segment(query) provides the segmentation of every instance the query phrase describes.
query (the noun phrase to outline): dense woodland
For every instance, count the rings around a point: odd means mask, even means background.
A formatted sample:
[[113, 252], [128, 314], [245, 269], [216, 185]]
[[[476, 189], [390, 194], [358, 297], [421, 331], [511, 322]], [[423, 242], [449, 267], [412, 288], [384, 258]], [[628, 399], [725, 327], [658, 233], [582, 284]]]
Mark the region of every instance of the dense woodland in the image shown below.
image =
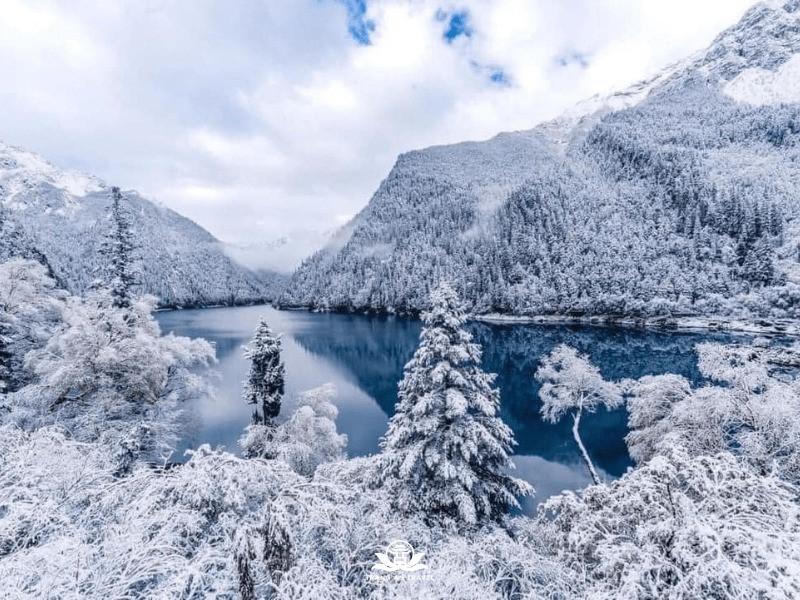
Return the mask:
[[[287, 303], [351, 310], [413, 311], [424, 307], [429, 288], [442, 277], [453, 281], [476, 313], [557, 314], [794, 316], [800, 292], [796, 278], [799, 239], [796, 235], [798, 141], [800, 137], [800, 110], [796, 106], [749, 108], [735, 103], [701, 81], [690, 81], [655, 96], [640, 106], [603, 117], [587, 131], [574, 132], [563, 155], [556, 152], [531, 164], [527, 179], [490, 210], [484, 206], [491, 201], [448, 179], [410, 171], [402, 158], [353, 226], [353, 233], [341, 249], [323, 250], [300, 267], [283, 299]], [[704, 124], [692, 130], [688, 123]]]

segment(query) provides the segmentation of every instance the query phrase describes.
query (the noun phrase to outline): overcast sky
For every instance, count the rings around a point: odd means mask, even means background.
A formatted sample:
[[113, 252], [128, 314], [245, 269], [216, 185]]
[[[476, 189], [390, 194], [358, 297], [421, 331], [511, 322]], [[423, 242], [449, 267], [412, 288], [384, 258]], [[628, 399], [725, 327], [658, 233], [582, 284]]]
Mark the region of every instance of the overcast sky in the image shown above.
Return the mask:
[[363, 207], [401, 152], [430, 145], [490, 137], [503, 130], [528, 129], [586, 97], [624, 87], [707, 45], [722, 29], [736, 22], [753, 0], [419, 0], [147, 0], [83, 1], [0, 0], [0, 140], [37, 152], [58, 165], [87, 171], [121, 187], [136, 189], [194, 219], [223, 240], [238, 243], [267, 241], [298, 230], [328, 230], [341, 224]]

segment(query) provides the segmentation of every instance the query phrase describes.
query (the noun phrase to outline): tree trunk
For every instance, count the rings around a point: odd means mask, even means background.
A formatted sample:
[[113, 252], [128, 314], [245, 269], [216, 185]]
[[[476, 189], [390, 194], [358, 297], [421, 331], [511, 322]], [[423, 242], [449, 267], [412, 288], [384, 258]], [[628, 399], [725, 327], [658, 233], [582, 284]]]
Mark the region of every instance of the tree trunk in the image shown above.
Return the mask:
[[572, 430], [574, 438], [580, 450], [583, 459], [588, 469], [593, 480], [594, 484], [600, 484], [601, 482], [593, 464], [579, 434], [579, 427], [582, 411], [578, 410], [573, 415], [573, 425]]

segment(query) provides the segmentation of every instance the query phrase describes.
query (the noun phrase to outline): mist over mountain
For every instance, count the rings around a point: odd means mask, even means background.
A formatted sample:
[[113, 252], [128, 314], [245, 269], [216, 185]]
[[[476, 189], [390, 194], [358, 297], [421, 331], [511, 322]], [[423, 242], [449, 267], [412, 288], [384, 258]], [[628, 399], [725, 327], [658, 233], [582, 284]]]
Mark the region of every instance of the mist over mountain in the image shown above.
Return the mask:
[[[0, 143], [0, 259], [19, 255], [45, 262], [57, 280], [72, 293], [81, 293], [87, 290], [98, 276], [101, 265], [98, 252], [108, 228], [106, 212], [110, 201], [109, 186], [97, 178], [57, 168], [35, 154]], [[220, 242], [199, 225], [169, 209], [143, 198], [136, 191], [125, 191], [124, 195], [135, 239], [135, 257], [138, 264], [137, 277], [140, 291], [156, 295], [163, 306], [179, 306], [248, 303], [262, 300], [269, 295], [267, 284], [253, 272], [229, 258]]]
[[738, 24], [722, 33], [709, 48], [620, 93], [584, 102], [558, 119], [521, 132], [503, 133], [489, 140], [428, 148], [401, 155], [366, 207], [329, 244], [298, 267], [282, 299], [284, 304], [345, 310], [412, 311], [425, 307], [430, 288], [443, 278], [452, 281], [474, 312], [660, 315], [681, 314], [760, 316], [796, 316], [800, 295], [800, 270], [798, 266], [800, 183], [800, 0], [762, 3], [749, 10]]
[[260, 271], [276, 273], [288, 276], [298, 267], [303, 260], [327, 244], [332, 238], [335, 231], [295, 230], [272, 240], [246, 244], [225, 244], [226, 253], [238, 263], [254, 271]]

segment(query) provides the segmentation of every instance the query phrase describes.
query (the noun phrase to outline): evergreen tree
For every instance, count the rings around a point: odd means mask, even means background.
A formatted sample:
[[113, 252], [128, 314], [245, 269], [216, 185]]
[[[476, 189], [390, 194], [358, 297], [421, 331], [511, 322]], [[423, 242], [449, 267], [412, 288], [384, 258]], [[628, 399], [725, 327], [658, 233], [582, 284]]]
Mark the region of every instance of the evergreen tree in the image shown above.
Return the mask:
[[765, 238], [760, 238], [749, 250], [742, 264], [742, 276], [748, 281], [756, 285], [767, 285], [773, 282], [775, 278], [775, 270], [773, 260], [774, 251]]
[[403, 512], [419, 511], [430, 517], [437, 515], [472, 524], [488, 519], [498, 519], [508, 507], [518, 505], [516, 497], [533, 492], [527, 484], [505, 474], [511, 464], [509, 453], [515, 443], [511, 429], [498, 417], [499, 391], [492, 387], [494, 376], [480, 369], [481, 349], [463, 327], [466, 320], [460, 300], [450, 285], [441, 285], [431, 295], [432, 307], [422, 315], [424, 324], [419, 347], [405, 369], [404, 377], [399, 386], [399, 399], [382, 444], [384, 466], [380, 480], [391, 492], [396, 508]]
[[100, 253], [105, 259], [105, 275], [103, 283], [107, 288], [112, 298], [113, 305], [118, 308], [130, 308], [133, 297], [133, 288], [136, 283], [136, 279], [133, 262], [134, 240], [130, 218], [123, 195], [118, 187], [111, 187], [111, 204], [108, 211], [110, 229], [100, 249]]
[[254, 580], [252, 564], [256, 558], [256, 555], [252, 545], [248, 531], [238, 530], [234, 539], [234, 553], [237, 575], [239, 596], [241, 600], [256, 600], [257, 598], [255, 589], [256, 585]]
[[[265, 320], [261, 318], [251, 342], [246, 346], [244, 356], [251, 363], [247, 380], [244, 389], [244, 398], [248, 404], [257, 405], [253, 417], [254, 424], [268, 425], [279, 415], [284, 389], [285, 368], [280, 356], [281, 346], [279, 337], [273, 335]], [[259, 415], [259, 405], [261, 411]]]
[[1, 306], [0, 309], [0, 394], [11, 387], [11, 362], [12, 356], [10, 347], [11, 341], [10, 337], [11, 327], [7, 316]]

